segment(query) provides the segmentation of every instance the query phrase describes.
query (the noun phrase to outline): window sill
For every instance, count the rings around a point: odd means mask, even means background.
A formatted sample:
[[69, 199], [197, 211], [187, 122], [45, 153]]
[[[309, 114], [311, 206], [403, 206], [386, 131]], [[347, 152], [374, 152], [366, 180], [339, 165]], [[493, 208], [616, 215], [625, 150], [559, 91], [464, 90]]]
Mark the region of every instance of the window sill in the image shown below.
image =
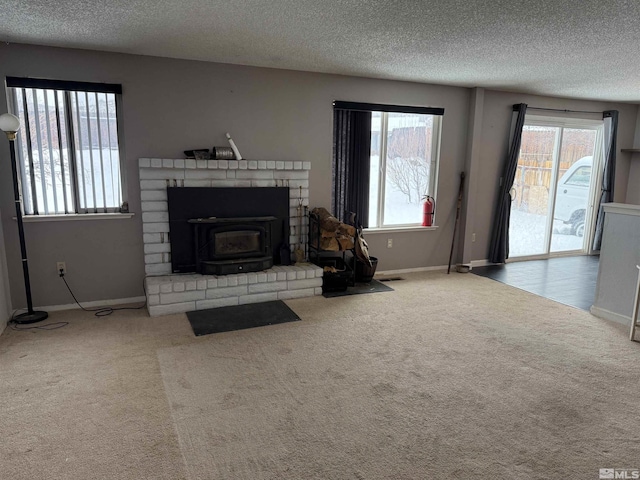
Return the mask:
[[[135, 213], [101, 213], [97, 214], [71, 214], [49, 215], [35, 215], [23, 216], [23, 223], [32, 223], [54, 221], [65, 221], [88, 220], [116, 220], [132, 218]], [[12, 220], [16, 220], [15, 216]]]
[[428, 231], [432, 231], [437, 230], [438, 226], [431, 226], [427, 227], [423, 226], [400, 226], [396, 227], [372, 228], [363, 229], [365, 234], [374, 234], [394, 232], [407, 232]]

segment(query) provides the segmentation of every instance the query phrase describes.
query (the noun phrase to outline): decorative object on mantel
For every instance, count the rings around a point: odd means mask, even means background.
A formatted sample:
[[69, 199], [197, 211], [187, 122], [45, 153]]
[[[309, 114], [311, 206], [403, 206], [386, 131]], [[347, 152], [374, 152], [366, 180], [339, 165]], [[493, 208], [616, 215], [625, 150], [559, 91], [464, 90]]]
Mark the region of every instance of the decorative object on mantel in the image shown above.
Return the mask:
[[188, 150], [184, 151], [186, 158], [191, 159], [209, 159], [210, 157], [209, 150], [207, 149], [196, 149], [194, 150]]
[[231, 137], [229, 133], [226, 133], [226, 136], [235, 155], [237, 160], [241, 160], [243, 159], [235, 143]]
[[212, 159], [219, 160], [231, 160], [235, 159], [234, 150], [230, 147], [213, 147], [212, 151], [213, 151]]
[[39, 322], [44, 320], [48, 317], [48, 313], [44, 311], [34, 311], [32, 301], [25, 238], [22, 217], [22, 204], [19, 189], [16, 160], [15, 147], [16, 133], [20, 126], [20, 120], [15, 116], [8, 113], [0, 115], [0, 130], [4, 131], [10, 144], [10, 155], [15, 201], [16, 218], [18, 226], [24, 282], [27, 304], [27, 312], [13, 316], [11, 321], [16, 324], [29, 324]]

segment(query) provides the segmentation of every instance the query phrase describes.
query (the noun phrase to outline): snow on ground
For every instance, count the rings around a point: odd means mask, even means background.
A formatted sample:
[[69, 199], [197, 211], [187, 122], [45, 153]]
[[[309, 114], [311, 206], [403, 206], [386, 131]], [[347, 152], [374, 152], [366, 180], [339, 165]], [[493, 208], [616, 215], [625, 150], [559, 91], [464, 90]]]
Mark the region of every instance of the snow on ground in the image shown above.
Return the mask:
[[[547, 215], [540, 215], [523, 212], [516, 210], [512, 210], [510, 219], [509, 240], [509, 258], [513, 257], [533, 255], [546, 253], [545, 234], [547, 219]], [[554, 220], [553, 231], [551, 238], [551, 252], [557, 252], [579, 250], [583, 248], [583, 237], [578, 237], [571, 234], [571, 229], [569, 225], [565, 225], [562, 221]]]

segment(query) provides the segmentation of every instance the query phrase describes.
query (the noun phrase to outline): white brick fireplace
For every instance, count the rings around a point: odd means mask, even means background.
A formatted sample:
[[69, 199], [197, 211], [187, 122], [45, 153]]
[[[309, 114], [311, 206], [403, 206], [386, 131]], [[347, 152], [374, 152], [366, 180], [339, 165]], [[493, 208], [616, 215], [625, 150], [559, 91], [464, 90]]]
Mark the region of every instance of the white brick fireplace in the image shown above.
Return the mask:
[[308, 206], [310, 162], [272, 161], [167, 159], [141, 158], [139, 162], [145, 268], [146, 276], [145, 283], [149, 312], [152, 316], [225, 306], [317, 295], [321, 294], [322, 280], [322, 269], [314, 265], [276, 266], [263, 272], [219, 276], [190, 274], [172, 274], [168, 207], [166, 187], [290, 187], [290, 229], [289, 243], [293, 249], [299, 240], [299, 234], [306, 235], [306, 223], [299, 225], [297, 208], [301, 197], [303, 206]]

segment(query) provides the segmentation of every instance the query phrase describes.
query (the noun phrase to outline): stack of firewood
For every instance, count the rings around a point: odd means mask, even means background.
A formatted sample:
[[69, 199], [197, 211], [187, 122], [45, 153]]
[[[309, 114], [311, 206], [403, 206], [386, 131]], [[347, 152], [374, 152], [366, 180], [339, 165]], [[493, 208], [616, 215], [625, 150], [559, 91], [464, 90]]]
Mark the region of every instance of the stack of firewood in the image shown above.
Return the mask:
[[354, 248], [354, 238], [357, 232], [355, 227], [341, 222], [323, 207], [313, 208], [312, 213], [318, 217], [320, 228], [320, 245], [313, 245], [317, 248], [328, 251], [342, 251]]

